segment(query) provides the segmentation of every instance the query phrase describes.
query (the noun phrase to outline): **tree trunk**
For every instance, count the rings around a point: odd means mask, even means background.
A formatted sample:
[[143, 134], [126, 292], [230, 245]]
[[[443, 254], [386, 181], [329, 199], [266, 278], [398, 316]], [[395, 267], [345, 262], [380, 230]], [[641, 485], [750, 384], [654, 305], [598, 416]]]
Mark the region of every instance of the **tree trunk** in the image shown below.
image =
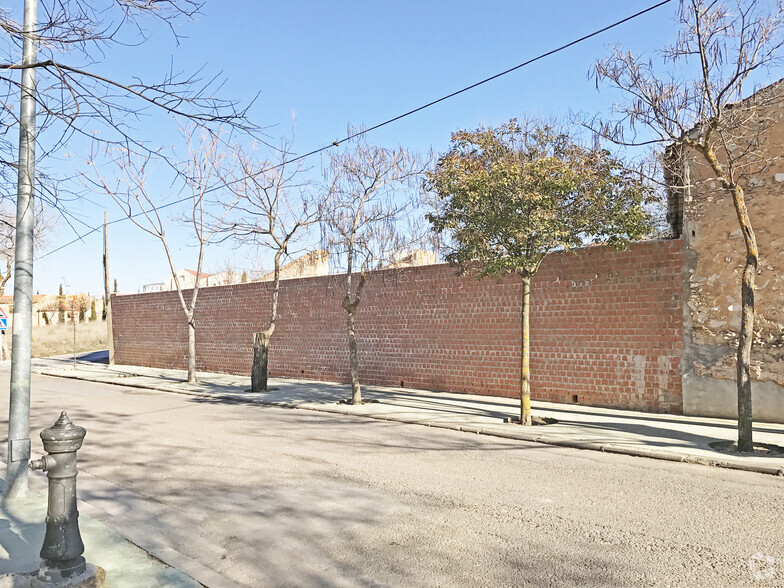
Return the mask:
[[529, 362], [530, 350], [530, 330], [529, 326], [530, 316], [530, 277], [522, 276], [521, 325], [521, 355], [520, 390], [520, 421], [521, 425], [528, 426], [532, 425], [532, 421], [530, 401], [530, 366]]
[[752, 395], [750, 370], [751, 352], [753, 343], [755, 311], [754, 288], [758, 262], [758, 255], [756, 238], [751, 225], [742, 188], [736, 184], [732, 188], [733, 200], [746, 247], [746, 258], [742, 276], [741, 294], [742, 298], [741, 319], [737, 353], [737, 391], [738, 413], [738, 450], [742, 452], [753, 452], [753, 438]]
[[280, 281], [280, 263], [288, 238], [276, 252], [274, 259], [274, 271], [273, 288], [269, 326], [263, 331], [254, 333], [253, 359], [251, 375], [251, 391], [258, 393], [268, 392], [268, 363], [270, 342], [276, 326]]
[[187, 383], [196, 383], [196, 338], [195, 340], [196, 328], [195, 323], [192, 316], [188, 318], [188, 366]]
[[0, 280], [0, 296], [5, 296], [5, 287], [11, 276], [12, 270], [12, 260], [9, 258], [7, 262], [7, 268], [5, 276], [2, 277], [2, 280]]
[[712, 149], [693, 144], [705, 157], [716, 175], [722, 182], [722, 187], [731, 194], [746, 248], [746, 258], [742, 274], [741, 301], [741, 324], [738, 341], [736, 377], [738, 412], [738, 451], [743, 452], [753, 452], [753, 438], [752, 397], [750, 367], [755, 312], [754, 304], [754, 288], [758, 262], [758, 254], [756, 238], [750, 221], [742, 187], [733, 181], [721, 164]]
[[362, 403], [358, 372], [358, 355], [356, 338], [355, 333], [355, 317], [356, 307], [352, 305], [347, 310], [348, 315], [347, 322], [347, 326], [349, 346], [349, 357], [351, 381], [352, 397], [351, 403], [355, 405]]
[[268, 391], [268, 366], [269, 344], [271, 339], [273, 328], [264, 331], [254, 333], [253, 358], [252, 370], [251, 374], [252, 392], [262, 393]]

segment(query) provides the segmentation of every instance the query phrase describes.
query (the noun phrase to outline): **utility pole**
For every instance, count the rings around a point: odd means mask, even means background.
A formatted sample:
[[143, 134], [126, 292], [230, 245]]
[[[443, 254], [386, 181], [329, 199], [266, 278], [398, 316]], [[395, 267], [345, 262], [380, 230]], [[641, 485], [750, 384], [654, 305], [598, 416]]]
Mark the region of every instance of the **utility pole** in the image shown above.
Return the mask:
[[[16, 233], [12, 338], [7, 469], [7, 498], [25, 497], [28, 487], [28, 463], [30, 455], [29, 421], [31, 377], [31, 340], [32, 316], [34, 207], [35, 151], [36, 116], [35, 105], [36, 83], [36, 71], [34, 67], [25, 67], [21, 74], [21, 90]], [[37, 0], [24, 0], [23, 66], [31, 66], [36, 62], [37, 44]]]
[[104, 251], [103, 258], [104, 274], [106, 323], [107, 325], [109, 353], [109, 365], [114, 365], [115, 361], [114, 356], [114, 350], [112, 324], [111, 299], [108, 263], [108, 214], [105, 210], [104, 219]]

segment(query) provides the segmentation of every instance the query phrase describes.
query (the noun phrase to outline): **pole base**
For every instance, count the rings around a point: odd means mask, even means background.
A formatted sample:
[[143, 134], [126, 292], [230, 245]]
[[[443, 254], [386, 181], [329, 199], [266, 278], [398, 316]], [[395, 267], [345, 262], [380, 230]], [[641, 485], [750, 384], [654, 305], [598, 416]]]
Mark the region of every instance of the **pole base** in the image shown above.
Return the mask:
[[5, 575], [0, 577], [0, 588], [107, 588], [109, 584], [106, 578], [106, 574], [103, 568], [86, 563], [85, 569], [82, 573], [75, 576], [64, 577], [59, 571], [50, 569], [31, 572]]

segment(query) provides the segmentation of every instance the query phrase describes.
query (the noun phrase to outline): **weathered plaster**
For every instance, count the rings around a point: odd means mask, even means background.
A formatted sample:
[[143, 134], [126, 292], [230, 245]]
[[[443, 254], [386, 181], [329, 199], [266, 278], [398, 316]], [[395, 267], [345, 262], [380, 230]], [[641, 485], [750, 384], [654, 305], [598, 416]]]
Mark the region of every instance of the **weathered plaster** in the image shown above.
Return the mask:
[[[683, 414], [688, 415], [693, 415], [737, 419], [737, 388], [734, 380], [719, 379], [712, 377], [699, 376], [692, 372], [683, 377]], [[753, 420], [761, 422], [782, 422], [775, 416], [784, 414], [784, 395], [780, 386], [772, 382], [754, 382], [752, 392]]]
[[[734, 408], [735, 394], [737, 332], [740, 326], [740, 278], [745, 257], [745, 247], [730, 194], [725, 191], [696, 153], [688, 153], [684, 159], [685, 174], [691, 180], [683, 193], [683, 233], [687, 250], [685, 328], [685, 349], [682, 367], [683, 378], [684, 410], [687, 414], [713, 414], [717, 416], [737, 416], [737, 408], [727, 409], [729, 395]], [[755, 338], [752, 356], [753, 397], [755, 418], [784, 423], [784, 158], [784, 100], [762, 112], [758, 120], [769, 121], [765, 130], [750, 137], [760, 150], [749, 158], [749, 171], [742, 182], [751, 221], [758, 242], [759, 264], [755, 290]]]

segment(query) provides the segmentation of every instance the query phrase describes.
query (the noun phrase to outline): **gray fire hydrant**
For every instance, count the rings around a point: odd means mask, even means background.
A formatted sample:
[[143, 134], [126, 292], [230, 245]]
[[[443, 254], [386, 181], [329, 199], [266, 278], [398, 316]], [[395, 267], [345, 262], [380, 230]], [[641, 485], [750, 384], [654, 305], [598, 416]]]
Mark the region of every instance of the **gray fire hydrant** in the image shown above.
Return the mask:
[[48, 476], [48, 506], [45, 537], [40, 553], [42, 560], [36, 579], [40, 585], [69, 585], [76, 581], [81, 585], [96, 585], [94, 576], [97, 568], [103, 574], [102, 569], [87, 565], [83, 556], [84, 546], [79, 530], [76, 497], [77, 453], [87, 432], [83, 427], [75, 426], [63, 411], [56, 423], [40, 432], [44, 448], [48, 455], [29, 463], [30, 469], [46, 471]]

